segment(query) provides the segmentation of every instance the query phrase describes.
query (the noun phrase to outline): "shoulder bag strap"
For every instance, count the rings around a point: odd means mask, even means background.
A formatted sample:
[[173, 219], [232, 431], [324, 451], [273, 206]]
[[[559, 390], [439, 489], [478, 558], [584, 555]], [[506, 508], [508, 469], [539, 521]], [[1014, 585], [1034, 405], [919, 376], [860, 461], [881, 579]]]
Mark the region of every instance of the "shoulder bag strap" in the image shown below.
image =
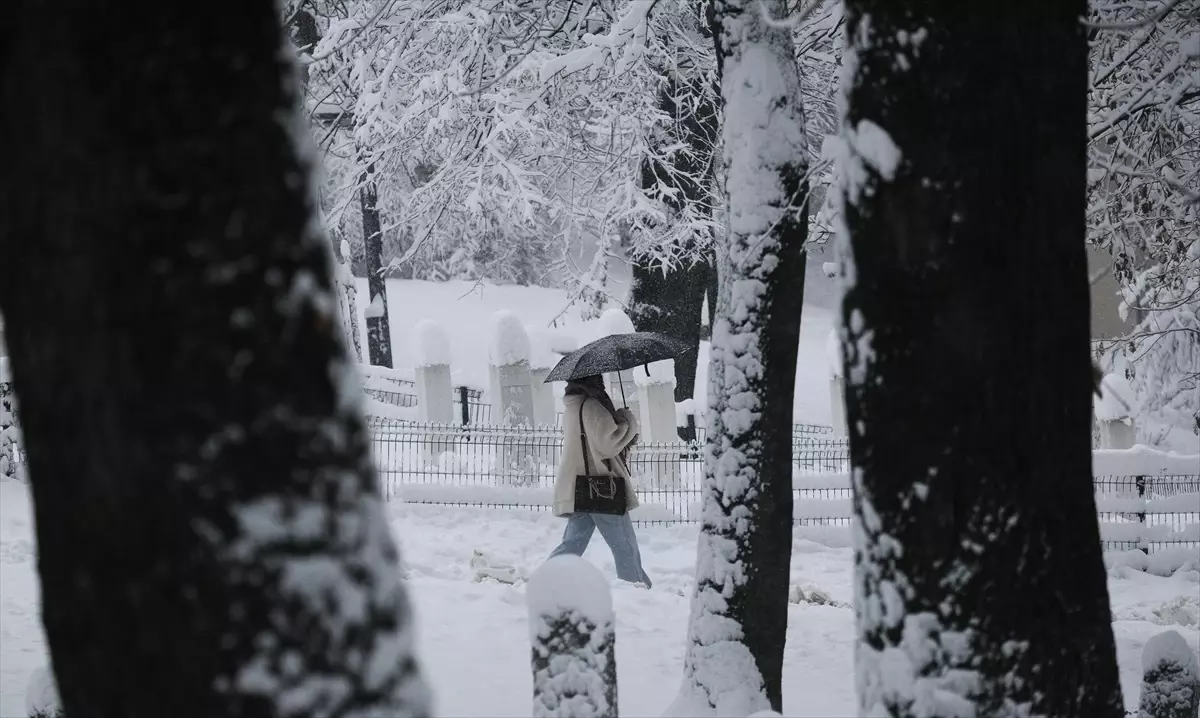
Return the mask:
[[579, 417], [580, 435], [582, 446], [583, 455], [585, 467], [585, 476], [590, 476], [592, 472], [590, 466], [590, 452], [583, 420], [583, 410], [586, 403], [586, 398], [581, 403], [579, 411]]
[[[590, 476], [592, 473], [590, 466], [590, 451], [583, 418], [583, 412], [587, 399], [586, 397], [580, 406], [579, 413], [580, 435], [584, 459], [585, 469], [585, 475]], [[604, 460], [606, 468], [612, 473], [612, 469], [608, 460]]]

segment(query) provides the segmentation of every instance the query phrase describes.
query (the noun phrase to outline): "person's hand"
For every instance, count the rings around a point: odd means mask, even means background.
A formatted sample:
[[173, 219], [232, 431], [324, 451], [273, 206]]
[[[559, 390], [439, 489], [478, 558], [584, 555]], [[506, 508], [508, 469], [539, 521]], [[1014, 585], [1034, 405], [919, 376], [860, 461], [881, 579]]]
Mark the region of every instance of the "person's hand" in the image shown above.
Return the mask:
[[633, 415], [631, 409], [624, 407], [617, 410], [617, 422], [623, 424], [631, 424]]

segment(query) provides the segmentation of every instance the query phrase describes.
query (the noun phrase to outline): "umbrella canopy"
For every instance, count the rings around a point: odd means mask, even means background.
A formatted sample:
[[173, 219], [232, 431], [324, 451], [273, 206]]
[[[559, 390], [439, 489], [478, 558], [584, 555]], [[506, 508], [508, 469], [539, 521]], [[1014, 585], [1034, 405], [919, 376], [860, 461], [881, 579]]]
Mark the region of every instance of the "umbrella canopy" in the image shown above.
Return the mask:
[[565, 381], [624, 370], [658, 361], [674, 358], [691, 349], [686, 343], [660, 333], [648, 332], [636, 332], [602, 337], [563, 357], [547, 376], [545, 382]]

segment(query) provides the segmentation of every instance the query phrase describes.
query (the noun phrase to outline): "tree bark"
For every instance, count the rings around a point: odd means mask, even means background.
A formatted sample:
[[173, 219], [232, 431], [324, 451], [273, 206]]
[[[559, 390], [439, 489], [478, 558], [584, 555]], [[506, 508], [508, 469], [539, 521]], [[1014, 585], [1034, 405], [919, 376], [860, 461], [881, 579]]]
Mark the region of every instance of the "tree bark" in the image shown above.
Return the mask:
[[308, 164], [296, 149], [308, 137], [295, 108], [297, 83], [274, 2], [245, 0], [234, 23], [186, 23], [169, 3], [138, 5], [137, 22], [114, 23], [110, 3], [25, 0], [11, 29], [0, 103], [26, 112], [0, 114], [0, 127], [15, 138], [3, 165], [5, 207], [0, 212], [0, 255], [22, 268], [0, 287], [33, 493], [45, 629], [65, 715], [107, 718], [209, 718], [213, 716], [428, 715], [430, 705], [413, 656], [409, 604], [379, 495], [356, 385], [337, 326], [328, 242], [318, 226]]
[[391, 368], [393, 364], [387, 300], [386, 279], [383, 273], [382, 254], [383, 250], [381, 217], [378, 207], [377, 188], [373, 163], [368, 163], [360, 178], [359, 194], [370, 300], [366, 312], [368, 351], [371, 364]]
[[849, 242], [841, 248], [845, 292], [842, 334], [855, 495], [858, 688], [861, 714], [913, 717], [980, 715], [1121, 716], [1122, 710], [1091, 474], [1090, 431], [1089, 299], [1085, 255], [1085, 175], [1087, 64], [1083, 0], [1054, 3], [1018, 2], [966, 6], [951, 0], [847, 0], [852, 76], [843, 131], [842, 195]]
[[[664, 266], [647, 256], [633, 263], [630, 316], [637, 330], [660, 332], [678, 339], [696, 349], [675, 359], [675, 401], [681, 402], [695, 397], [698, 350], [703, 333], [702, 320], [703, 303], [715, 272], [706, 237], [693, 237], [682, 250], [684, 261]], [[700, 80], [680, 80], [668, 69], [668, 76], [659, 95], [659, 110], [678, 119], [678, 126], [672, 134], [672, 140], [687, 143], [689, 151], [672, 154], [669, 168], [654, 160], [643, 161], [641, 172], [642, 189], [648, 190], [661, 183], [676, 190], [676, 196], [664, 195], [663, 202], [677, 215], [687, 206], [706, 207], [714, 172], [714, 151], [719, 142], [719, 122], [715, 96], [720, 90], [709, 87]], [[679, 107], [678, 93], [692, 97], [684, 109]], [[711, 217], [710, 207], [700, 213]]]
[[710, 263], [699, 261], [688, 266], [657, 267], [640, 260], [633, 265], [633, 282], [631, 294], [631, 318], [637, 331], [661, 332], [687, 343], [694, 350], [675, 359], [675, 401], [681, 402], [694, 397], [699, 346], [702, 334], [702, 307], [710, 276], [714, 270]]
[[747, 715], [767, 708], [782, 711], [782, 667], [786, 630], [793, 514], [791, 432], [795, 372], [803, 292], [796, 287], [804, 275], [807, 212], [792, 205], [804, 198], [806, 149], [798, 73], [788, 30], [769, 25], [762, 10], [778, 18], [786, 13], [784, 1], [726, 0], [713, 3], [724, 108], [724, 155], [729, 225], [726, 240], [717, 244], [720, 285], [710, 360], [710, 407], [700, 540], [683, 689], [671, 712], [677, 715]]

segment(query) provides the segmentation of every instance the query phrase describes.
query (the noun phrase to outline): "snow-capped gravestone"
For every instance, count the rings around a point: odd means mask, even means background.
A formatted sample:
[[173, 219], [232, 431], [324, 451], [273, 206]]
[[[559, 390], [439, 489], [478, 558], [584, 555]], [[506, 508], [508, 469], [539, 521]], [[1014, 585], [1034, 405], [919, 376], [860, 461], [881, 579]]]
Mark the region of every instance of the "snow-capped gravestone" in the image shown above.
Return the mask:
[[[636, 387], [633, 376], [634, 369], [617, 372], [610, 372], [604, 376], [605, 385], [608, 393], [618, 407], [627, 406], [635, 416], [640, 416]], [[631, 320], [621, 309], [611, 308], [604, 311], [598, 320], [600, 331], [597, 338], [619, 334], [632, 333], [636, 330]]]
[[[417, 323], [414, 329], [415, 365], [414, 370], [417, 399], [417, 412], [419, 421], [430, 423], [449, 424], [454, 421], [453, 390], [451, 382], [451, 354], [449, 340], [443, 327], [433, 320], [426, 319]], [[430, 432], [422, 448], [422, 460], [428, 464], [435, 465], [442, 454], [455, 448], [449, 435]]]
[[[489, 348], [492, 385], [491, 389], [492, 421], [504, 427], [529, 426], [534, 425], [532, 379], [530, 365], [531, 343], [524, 326], [512, 312], [503, 310], [493, 314], [490, 330], [491, 334]], [[525, 483], [524, 477], [536, 478], [538, 458], [531, 434], [504, 433], [497, 456], [497, 471], [511, 483]]]
[[1196, 718], [1200, 709], [1200, 663], [1182, 635], [1172, 630], [1155, 635], [1145, 645], [1142, 656], [1143, 678], [1138, 714], [1138, 718]]
[[533, 423], [533, 403], [531, 385], [530, 357], [532, 348], [529, 336], [519, 319], [511, 311], [504, 310], [494, 313], [490, 327], [489, 357], [492, 370], [491, 398], [494, 424], [508, 425]]
[[[664, 360], [631, 370], [637, 389], [637, 404], [640, 410], [641, 436], [639, 441], [643, 444], [678, 444], [676, 408], [674, 394], [676, 380], [674, 360]], [[647, 477], [656, 488], [677, 488], [680, 483], [680, 452], [678, 448], [668, 449], [651, 446], [638, 453], [648, 460], [646, 465], [637, 468], [639, 477]]]
[[545, 383], [545, 378], [557, 363], [559, 356], [553, 351], [550, 335], [546, 330], [535, 327], [526, 327], [531, 344], [530, 362], [533, 424], [541, 426], [551, 426], [555, 424], [556, 414], [553, 385]]
[[1131, 449], [1137, 440], [1133, 419], [1134, 407], [1134, 392], [1128, 381], [1122, 376], [1115, 374], [1107, 374], [1101, 381], [1101, 396], [1094, 397], [1094, 417], [1098, 425], [1102, 449]]
[[565, 555], [549, 559], [530, 578], [526, 594], [527, 598], [533, 679], [533, 716], [565, 718], [614, 718], [618, 715], [614, 615], [608, 583], [598, 570], [582, 558]]
[[426, 319], [417, 323], [414, 329], [415, 367], [418, 419], [424, 422], [450, 423], [454, 421], [453, 392], [451, 381], [451, 356], [449, 340], [443, 327], [433, 320]]
[[844, 371], [839, 335], [836, 328], [830, 332], [826, 345], [826, 352], [830, 375], [831, 421], [835, 436], [844, 438], [848, 436], [848, 429], [846, 417]]

